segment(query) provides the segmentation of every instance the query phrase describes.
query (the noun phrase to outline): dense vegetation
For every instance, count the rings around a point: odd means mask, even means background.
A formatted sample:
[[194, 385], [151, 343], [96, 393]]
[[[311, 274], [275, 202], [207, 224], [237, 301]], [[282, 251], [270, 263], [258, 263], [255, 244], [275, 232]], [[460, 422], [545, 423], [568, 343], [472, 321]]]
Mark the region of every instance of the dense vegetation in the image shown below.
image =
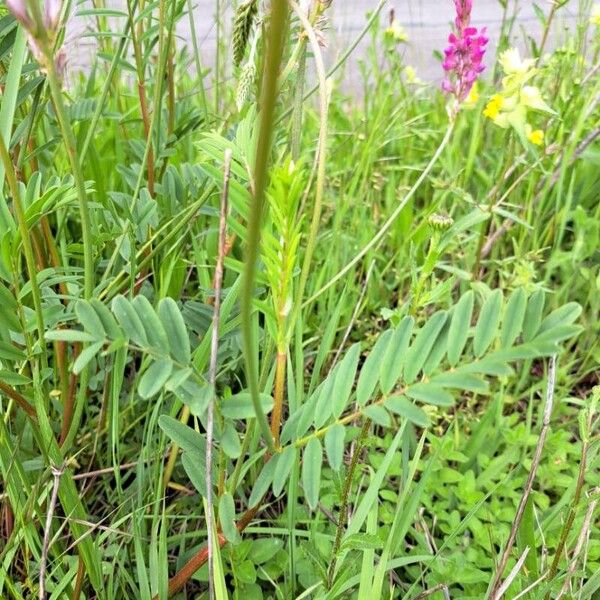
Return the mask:
[[[539, 40], [523, 35], [520, 54], [512, 48], [518, 32], [518, 1], [505, 3], [497, 54], [476, 55], [488, 68], [474, 86], [454, 77], [460, 38], [445, 53], [446, 90], [423, 82], [403, 59], [406, 34], [380, 1], [358, 38], [372, 40], [360, 66], [365, 88], [354, 95], [340, 90], [352, 44], [334, 65], [323, 62], [329, 2], [313, 1], [308, 12], [282, 0], [238, 2], [232, 18], [217, 18], [217, 65], [204, 66], [196, 44], [186, 48], [174, 34], [178, 21], [194, 21], [192, 0], [129, 1], [121, 8], [32, 0], [10, 0], [0, 16], [0, 474], [0, 598], [26, 598], [322, 598], [597, 598], [600, 590], [598, 383], [600, 292], [600, 9], [587, 1], [565, 0], [537, 10], [544, 34]], [[73, 11], [89, 17], [99, 49], [86, 75], [70, 72], [63, 28]], [[548, 33], [564, 9], [579, 14], [578, 24], [551, 51]], [[469, 0], [457, 0], [457, 37], [463, 27], [482, 53], [488, 40], [468, 29]]]

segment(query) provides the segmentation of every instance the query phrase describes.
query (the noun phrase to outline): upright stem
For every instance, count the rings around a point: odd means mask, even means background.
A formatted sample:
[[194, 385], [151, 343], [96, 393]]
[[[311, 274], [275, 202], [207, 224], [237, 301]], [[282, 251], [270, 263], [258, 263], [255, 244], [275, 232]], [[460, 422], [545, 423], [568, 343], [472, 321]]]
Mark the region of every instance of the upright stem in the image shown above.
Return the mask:
[[75, 183], [81, 222], [84, 257], [84, 298], [88, 299], [92, 297], [94, 286], [94, 274], [93, 251], [92, 229], [84, 178], [77, 152], [75, 137], [68, 118], [66, 108], [63, 101], [61, 85], [54, 63], [53, 57], [47, 57], [47, 79], [54, 103], [55, 110], [59, 123]]
[[28, 229], [24, 209], [21, 200], [19, 186], [11, 159], [3, 137], [0, 134], [0, 159], [4, 168], [6, 177], [10, 191], [13, 197], [13, 203], [19, 231], [24, 251], [27, 268], [30, 280], [40, 347], [42, 351], [42, 355], [44, 363], [46, 362], [45, 327], [42, 305], [41, 294], [37, 281], [37, 272], [33, 248], [31, 241], [30, 233]]
[[241, 305], [241, 314], [245, 361], [250, 392], [256, 416], [267, 444], [272, 453], [275, 449], [269, 425], [260, 403], [258, 377], [258, 367], [256, 363], [254, 334], [251, 320], [256, 266], [261, 235], [261, 224], [264, 200], [268, 179], [268, 165], [270, 159], [278, 78], [284, 47], [284, 42], [287, 28], [288, 12], [286, 0], [273, 0], [271, 4], [271, 12], [260, 102], [261, 110], [259, 133], [255, 161], [255, 191], [249, 214], [247, 245]]
[[211, 350], [209, 370], [209, 383], [212, 392], [207, 411], [206, 467], [205, 465], [207, 500], [207, 535], [209, 586], [209, 600], [214, 599], [213, 553], [214, 549], [213, 530], [213, 487], [212, 482], [213, 464], [212, 451], [214, 427], [214, 412], [216, 400], [216, 394], [215, 387], [216, 383], [221, 297], [226, 241], [226, 231], [228, 207], [228, 195], [232, 155], [231, 149], [226, 149], [224, 159], [224, 173], [220, 209], [218, 252], [215, 274], [213, 320], [213, 325], [211, 341]]
[[347, 474], [344, 483], [341, 500], [337, 529], [332, 554], [332, 559], [328, 571], [328, 585], [331, 587], [335, 573], [337, 557], [345, 530], [348, 517], [348, 501], [356, 468], [363, 444], [371, 425], [371, 421], [368, 417], [364, 423], [358, 438]]
[[273, 411], [271, 415], [271, 432], [277, 449], [280, 445], [280, 431], [284, 400], [285, 380], [287, 355], [285, 351], [278, 350], [276, 358], [276, 369], [274, 393], [274, 404]]

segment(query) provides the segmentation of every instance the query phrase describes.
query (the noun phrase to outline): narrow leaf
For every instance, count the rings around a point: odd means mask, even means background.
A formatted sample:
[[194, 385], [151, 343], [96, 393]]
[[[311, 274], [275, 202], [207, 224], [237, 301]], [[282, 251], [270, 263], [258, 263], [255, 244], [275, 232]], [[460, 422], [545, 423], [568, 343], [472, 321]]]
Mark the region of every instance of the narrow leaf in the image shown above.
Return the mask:
[[496, 334], [500, 320], [502, 301], [502, 292], [499, 288], [490, 293], [483, 304], [475, 330], [473, 345], [473, 350], [476, 357], [481, 357], [489, 347]]
[[302, 480], [305, 494], [309, 507], [313, 510], [316, 508], [319, 496], [321, 476], [322, 456], [322, 449], [321, 444], [318, 438], [313, 437], [308, 443], [304, 451], [302, 469]]

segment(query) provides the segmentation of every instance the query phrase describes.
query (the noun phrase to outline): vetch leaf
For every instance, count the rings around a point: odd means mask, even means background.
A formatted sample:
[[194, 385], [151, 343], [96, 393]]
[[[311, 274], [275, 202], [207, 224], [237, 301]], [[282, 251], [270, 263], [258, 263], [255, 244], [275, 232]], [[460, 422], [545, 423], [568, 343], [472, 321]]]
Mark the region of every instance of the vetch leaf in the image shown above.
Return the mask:
[[448, 360], [451, 366], [455, 366], [459, 361], [465, 347], [471, 323], [474, 303], [474, 294], [472, 290], [468, 290], [460, 299], [454, 308], [447, 340], [447, 350]]
[[405, 317], [394, 331], [387, 346], [386, 352], [381, 362], [380, 373], [380, 383], [383, 394], [387, 394], [391, 391], [402, 375], [402, 371], [406, 358], [408, 348], [414, 325], [414, 319], [409, 316]]
[[96, 355], [100, 351], [104, 344], [104, 341], [98, 341], [84, 348], [78, 356], [73, 365], [73, 370], [72, 368], [74, 374], [79, 374], [85, 367]]
[[530, 296], [527, 306], [523, 324], [523, 341], [526, 342], [530, 341], [536, 334], [540, 325], [545, 302], [545, 294], [543, 290], [538, 290]]
[[54, 341], [54, 340], [70, 342], [80, 342], [82, 343], [95, 341], [96, 338], [91, 334], [83, 331], [70, 329], [59, 329], [57, 330], [53, 330], [46, 332], [45, 337], [47, 340]]
[[388, 345], [393, 334], [393, 330], [388, 330], [379, 337], [371, 352], [367, 357], [361, 369], [357, 384], [356, 398], [359, 406], [363, 406], [367, 403], [374, 391], [378, 382], [382, 359], [385, 355]]
[[219, 501], [219, 519], [222, 531], [226, 539], [231, 543], [236, 544], [240, 542], [241, 538], [235, 522], [235, 505], [233, 497], [229, 492], [225, 492], [221, 497]]
[[321, 478], [322, 456], [322, 449], [321, 444], [318, 438], [313, 437], [308, 443], [304, 451], [302, 469], [302, 479], [305, 495], [309, 506], [313, 511], [316, 507], [318, 502]]
[[490, 293], [483, 304], [475, 330], [473, 342], [473, 350], [476, 357], [481, 357], [489, 347], [496, 334], [500, 320], [502, 301], [502, 292], [499, 288]]
[[136, 344], [142, 347], [146, 347], [147, 341], [145, 330], [141, 321], [135, 310], [128, 299], [121, 295], [117, 295], [112, 302], [112, 309], [119, 323], [123, 329], [127, 337]]
[[363, 410], [363, 414], [369, 418], [375, 423], [383, 427], [388, 428], [391, 424], [391, 420], [389, 414], [381, 405], [373, 404], [368, 406]]
[[206, 451], [206, 442], [204, 436], [188, 426], [176, 419], [167, 415], [161, 415], [158, 421], [158, 425], [171, 440], [175, 444], [185, 452], [193, 456], [196, 461], [202, 461]]
[[265, 464], [254, 485], [248, 503], [251, 508], [259, 504], [273, 482], [274, 475], [280, 456], [276, 454]]
[[103, 340], [106, 333], [103, 325], [97, 313], [88, 302], [82, 300], [78, 300], [75, 306], [75, 312], [81, 325], [83, 326], [84, 330], [93, 335], [95, 340]]
[[571, 302], [562, 306], [551, 313], [542, 321], [536, 334], [536, 339], [542, 334], [559, 326], [567, 326], [574, 322], [578, 318], [582, 311], [582, 307], [577, 302]]
[[326, 434], [324, 440], [325, 449], [328, 461], [332, 469], [338, 472], [342, 464], [345, 442], [345, 427], [338, 423], [329, 429]]
[[427, 427], [429, 424], [429, 419], [424, 411], [404, 396], [392, 396], [385, 400], [384, 405], [388, 410], [405, 418], [415, 424], [421, 427]]
[[438, 374], [430, 380], [430, 383], [437, 386], [470, 391], [485, 394], [489, 392], [489, 386], [488, 382], [476, 376], [455, 371]]
[[175, 301], [168, 296], [160, 301], [158, 307], [158, 314], [166, 332], [171, 353], [176, 360], [183, 364], [187, 364], [191, 361], [190, 344], [189, 338], [182, 315]]
[[164, 327], [162, 323], [150, 302], [145, 296], [138, 294], [132, 302], [132, 304], [141, 320], [145, 330], [147, 339], [152, 347], [165, 355], [169, 354], [169, 341]]
[[145, 371], [140, 380], [138, 387], [138, 392], [143, 399], [148, 399], [159, 393], [163, 389], [173, 370], [173, 362], [169, 359], [156, 359]]
[[501, 333], [501, 347], [506, 348], [512, 346], [518, 336], [521, 332], [527, 304], [527, 297], [523, 288], [517, 288], [511, 295], [507, 303], [506, 310], [503, 319], [503, 325]]
[[[221, 407], [222, 416], [232, 419], [247, 419], [255, 416], [252, 400], [249, 392], [242, 392], [223, 400]], [[260, 399], [263, 410], [266, 414], [272, 410], [274, 402], [272, 397], [267, 394], [261, 394]]]
[[332, 413], [334, 418], [338, 418], [346, 406], [354, 383], [361, 349], [360, 343], [355, 343], [347, 352], [344, 358], [341, 362], [335, 378], [335, 383], [331, 391], [332, 399]]
[[412, 345], [408, 351], [404, 373], [404, 379], [406, 383], [412, 383], [420, 372], [447, 319], [447, 315], [446, 311], [440, 311], [432, 315], [418, 333]]
[[230, 458], [237, 459], [241, 454], [241, 445], [237, 431], [231, 422], [226, 422], [223, 428], [223, 432], [221, 436], [221, 447], [226, 455]]
[[453, 405], [454, 401], [453, 395], [446, 390], [430, 383], [418, 383], [407, 388], [406, 395], [416, 400], [429, 404], [440, 406], [449, 406]]
[[111, 340], [115, 340], [123, 337], [123, 333], [120, 328], [115, 318], [107, 306], [99, 300], [94, 298], [89, 300], [89, 304], [96, 313], [99, 318], [106, 333]]
[[275, 496], [279, 496], [283, 490], [291, 472], [292, 467], [296, 459], [297, 451], [294, 446], [287, 446], [280, 455], [275, 470], [273, 480], [273, 492]]

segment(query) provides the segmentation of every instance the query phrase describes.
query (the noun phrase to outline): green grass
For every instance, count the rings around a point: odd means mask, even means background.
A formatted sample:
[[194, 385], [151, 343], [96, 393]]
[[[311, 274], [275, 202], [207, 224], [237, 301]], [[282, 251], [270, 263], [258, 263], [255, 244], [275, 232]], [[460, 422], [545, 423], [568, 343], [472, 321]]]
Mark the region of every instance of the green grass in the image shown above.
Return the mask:
[[[371, 40], [360, 64], [365, 89], [356, 95], [340, 91], [348, 54], [335, 64], [323, 63], [318, 42], [326, 5], [301, 20], [290, 4], [289, 28], [269, 29], [270, 15], [258, 7], [264, 26], [242, 17], [230, 41], [220, 21], [218, 65], [204, 65], [196, 47], [183, 48], [173, 33], [176, 22], [189, 19], [190, 2], [128, 2], [123, 14], [91, 9], [101, 51], [90, 72], [63, 89], [53, 61], [65, 24], [38, 39], [45, 52], [35, 60], [12, 16], [0, 14], [0, 177], [0, 598], [168, 598], [356, 598], [491, 598], [504, 581], [505, 598], [597, 597], [600, 586], [598, 415], [600, 186], [600, 70], [600, 28], [589, 22], [590, 2], [572, 0], [556, 10], [575, 10], [581, 19], [556, 50], [542, 55], [532, 80], [554, 112], [529, 112], [530, 124], [546, 133], [543, 146], [530, 145], [515, 128], [503, 129], [482, 114], [490, 97], [502, 90], [501, 68], [490, 53], [478, 100], [449, 118], [446, 98], [435, 86], [413, 80], [400, 48], [374, 12], [361, 35]], [[209, 404], [214, 412], [213, 464], [208, 482], [205, 461]], [[220, 314], [215, 318], [215, 269], [224, 261]], [[227, 240], [219, 244], [219, 217], [226, 199]], [[538, 58], [540, 39], [525, 39], [529, 57]], [[498, 45], [505, 50], [512, 22], [506, 17]], [[233, 153], [228, 189], [224, 191], [226, 151]], [[207, 527], [214, 529], [209, 571]], [[278, 59], [277, 34], [283, 32], [283, 55]]]

